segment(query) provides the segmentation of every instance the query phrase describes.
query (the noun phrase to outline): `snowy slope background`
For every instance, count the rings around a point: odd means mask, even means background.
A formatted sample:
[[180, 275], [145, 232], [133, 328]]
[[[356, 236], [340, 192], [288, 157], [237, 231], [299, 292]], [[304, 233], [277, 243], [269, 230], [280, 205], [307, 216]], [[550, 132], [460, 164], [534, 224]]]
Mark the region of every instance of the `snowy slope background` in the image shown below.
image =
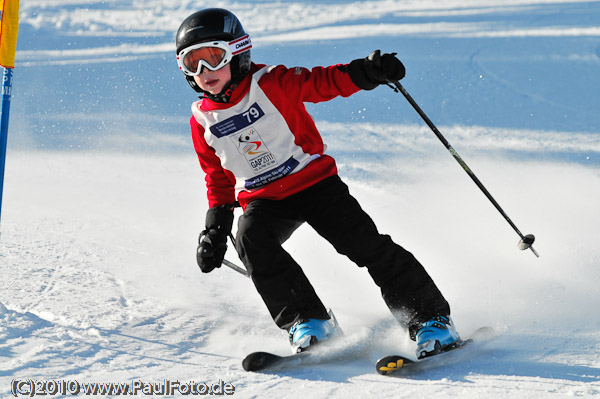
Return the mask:
[[[420, 1], [247, 1], [127, 0], [123, 1], [23, 0], [12, 102], [0, 244], [0, 397], [8, 397], [13, 378], [91, 382], [161, 381], [165, 379], [213, 383], [221, 379], [234, 385], [236, 397], [396, 397], [527, 398], [600, 396], [600, 238], [600, 2], [538, 0]], [[385, 87], [309, 107], [347, 184], [382, 230], [419, 257], [451, 303], [455, 322], [464, 337], [484, 324], [496, 328], [497, 338], [476, 345], [460, 363], [419, 373], [404, 380], [375, 375], [373, 361], [389, 351], [411, 354], [414, 348], [393, 321], [368, 274], [338, 254], [308, 227], [301, 227], [285, 246], [302, 265], [325, 303], [334, 310], [347, 338], [341, 349], [344, 361], [260, 374], [243, 372], [240, 363], [245, 354], [259, 349], [288, 353], [287, 334], [277, 329], [248, 279], [225, 267], [203, 276], [195, 264], [194, 251], [206, 210], [204, 179], [189, 138], [189, 106], [196, 98], [174, 63], [174, 32], [187, 14], [212, 5], [234, 10], [254, 39], [253, 58], [263, 63], [307, 66], [328, 65], [366, 56], [375, 48], [398, 53], [409, 71], [403, 83], [523, 232], [536, 234], [540, 258], [516, 248], [517, 236], [400, 95]], [[239, 263], [232, 249], [226, 257]]]

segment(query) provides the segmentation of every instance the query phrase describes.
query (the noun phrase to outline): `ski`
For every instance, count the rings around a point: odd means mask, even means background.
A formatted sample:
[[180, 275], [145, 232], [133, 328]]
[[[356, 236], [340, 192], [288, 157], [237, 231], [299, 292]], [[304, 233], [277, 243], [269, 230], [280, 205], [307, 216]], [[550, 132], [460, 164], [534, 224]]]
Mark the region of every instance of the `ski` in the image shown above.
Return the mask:
[[442, 351], [440, 353], [416, 360], [400, 355], [390, 355], [380, 358], [376, 363], [375, 367], [377, 372], [382, 375], [387, 375], [395, 372], [401, 369], [405, 369], [411, 365], [422, 363], [431, 359], [439, 359], [443, 354], [457, 350], [473, 341], [469, 339], [464, 341], [461, 341], [453, 346]]
[[378, 374], [385, 375], [397, 374], [401, 370], [411, 369], [418, 365], [435, 361], [439, 361], [446, 358], [447, 354], [457, 351], [469, 344], [473, 342], [489, 338], [494, 335], [494, 330], [490, 327], [482, 327], [475, 331], [470, 338], [466, 340], [462, 340], [456, 344], [446, 349], [435, 355], [429, 356], [418, 360], [414, 360], [408, 357], [400, 355], [390, 355], [382, 357], [376, 362], [375, 367]]
[[251, 353], [244, 358], [242, 362], [243, 369], [247, 371], [251, 371], [276, 370], [291, 367], [295, 367], [321, 364], [329, 362], [333, 362], [344, 361], [357, 356], [362, 356], [365, 348], [365, 342], [350, 343], [345, 340], [340, 340], [341, 337], [336, 337], [325, 342], [311, 345], [310, 349], [296, 354], [284, 355], [279, 355], [269, 352], [255, 352]]
[[242, 362], [242, 366], [245, 371], [257, 371], [266, 370], [274, 368], [278, 368], [297, 363], [301, 363], [303, 359], [309, 356], [310, 352], [301, 352], [297, 354], [285, 355], [279, 355], [268, 352], [253, 352], [245, 357]]

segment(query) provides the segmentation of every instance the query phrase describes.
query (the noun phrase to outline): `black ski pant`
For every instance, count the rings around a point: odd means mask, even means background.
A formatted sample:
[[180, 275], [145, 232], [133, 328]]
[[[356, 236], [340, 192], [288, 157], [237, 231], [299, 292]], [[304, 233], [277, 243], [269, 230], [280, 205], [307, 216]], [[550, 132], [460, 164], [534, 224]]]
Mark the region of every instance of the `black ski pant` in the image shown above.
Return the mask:
[[248, 204], [238, 223], [236, 246], [239, 255], [276, 324], [286, 330], [299, 320], [329, 318], [325, 307], [301, 268], [281, 246], [302, 223], [307, 222], [319, 234], [331, 243], [338, 252], [345, 255], [360, 267], [366, 267], [373, 280], [380, 288], [385, 302], [401, 325], [409, 329], [413, 338], [418, 324], [439, 315], [448, 316], [451, 312], [448, 304], [426, 271], [412, 254], [393, 242], [390, 236], [380, 234], [371, 218], [364, 212], [355, 198], [350, 195], [347, 186], [337, 175], [326, 179], [301, 192], [281, 200], [256, 199]]

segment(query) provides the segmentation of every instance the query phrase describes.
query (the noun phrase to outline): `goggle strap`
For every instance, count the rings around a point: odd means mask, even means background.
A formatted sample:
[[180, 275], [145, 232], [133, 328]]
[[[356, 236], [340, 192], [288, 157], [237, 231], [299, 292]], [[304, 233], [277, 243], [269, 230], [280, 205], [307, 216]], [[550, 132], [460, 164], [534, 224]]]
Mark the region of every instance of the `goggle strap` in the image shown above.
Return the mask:
[[229, 42], [229, 45], [232, 55], [236, 55], [252, 48], [251, 40], [248, 34], [245, 36], [241, 37], [231, 42]]

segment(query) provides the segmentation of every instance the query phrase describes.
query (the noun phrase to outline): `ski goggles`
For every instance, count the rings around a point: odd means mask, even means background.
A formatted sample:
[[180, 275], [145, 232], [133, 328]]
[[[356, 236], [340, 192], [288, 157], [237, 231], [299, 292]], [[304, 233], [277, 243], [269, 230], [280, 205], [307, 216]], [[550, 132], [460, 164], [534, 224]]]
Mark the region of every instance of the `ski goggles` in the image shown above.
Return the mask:
[[212, 41], [195, 44], [182, 50], [177, 56], [177, 62], [180, 69], [188, 76], [195, 76], [200, 75], [202, 71], [202, 67], [205, 67], [212, 71], [218, 70], [230, 62], [234, 56], [252, 48], [250, 37], [247, 35], [230, 42], [222, 41]]

